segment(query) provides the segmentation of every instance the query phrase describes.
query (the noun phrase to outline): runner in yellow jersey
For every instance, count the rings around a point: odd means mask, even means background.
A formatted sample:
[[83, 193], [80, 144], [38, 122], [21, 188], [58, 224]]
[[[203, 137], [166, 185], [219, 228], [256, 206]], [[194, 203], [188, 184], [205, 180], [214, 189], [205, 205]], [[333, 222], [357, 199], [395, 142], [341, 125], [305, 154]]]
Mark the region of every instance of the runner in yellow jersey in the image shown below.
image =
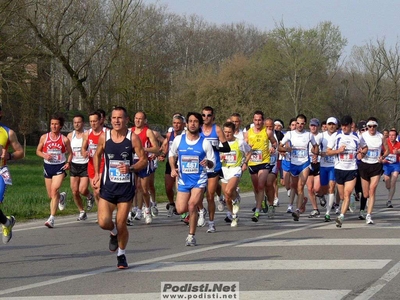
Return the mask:
[[237, 190], [243, 170], [244, 171], [248, 168], [244, 162], [249, 160], [251, 155], [251, 148], [243, 139], [239, 139], [234, 136], [235, 132], [235, 124], [232, 122], [226, 122], [223, 126], [223, 131], [232, 151], [225, 153], [221, 153], [221, 158], [223, 178], [220, 179], [228, 210], [225, 220], [226, 222], [231, 223], [231, 227], [236, 227], [238, 220], [238, 214], [240, 202], [240, 196]]
[[[2, 123], [0, 123], [0, 188], [0, 205], [3, 201], [6, 188], [6, 185], [11, 185], [12, 183], [11, 177], [7, 165], [7, 161], [12, 160], [20, 159], [24, 157], [24, 152], [22, 147], [17, 138], [15, 132]], [[2, 225], [2, 240], [4, 244], [8, 243], [12, 237], [12, 229], [15, 223], [15, 219], [14, 216], [5, 216], [2, 210], [0, 208], [0, 222]], [[10, 145], [14, 150], [13, 154], [7, 151]], [[2, 109], [0, 105], [0, 120], [2, 116]]]
[[258, 222], [259, 216], [259, 212], [261, 209], [262, 202], [264, 198], [264, 189], [270, 169], [270, 153], [269, 142], [275, 148], [278, 146], [272, 130], [266, 129], [264, 125], [264, 116], [263, 112], [258, 110], [254, 112], [253, 121], [254, 126], [247, 131], [244, 136], [245, 141], [249, 144], [252, 150], [252, 154], [250, 160], [245, 162], [247, 164], [250, 173], [256, 200], [256, 208], [252, 220], [254, 222]]

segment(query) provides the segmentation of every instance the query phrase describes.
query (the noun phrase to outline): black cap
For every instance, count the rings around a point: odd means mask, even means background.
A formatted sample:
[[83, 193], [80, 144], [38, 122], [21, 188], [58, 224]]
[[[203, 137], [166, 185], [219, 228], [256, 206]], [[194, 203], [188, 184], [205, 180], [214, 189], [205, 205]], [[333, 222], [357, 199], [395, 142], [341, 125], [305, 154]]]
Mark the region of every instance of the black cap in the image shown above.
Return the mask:
[[367, 126], [365, 121], [360, 121], [357, 126], [358, 130], [362, 130], [367, 129]]
[[340, 125], [348, 125], [353, 123], [352, 117], [348, 115], [344, 116], [343, 116], [340, 123], [342, 124]]

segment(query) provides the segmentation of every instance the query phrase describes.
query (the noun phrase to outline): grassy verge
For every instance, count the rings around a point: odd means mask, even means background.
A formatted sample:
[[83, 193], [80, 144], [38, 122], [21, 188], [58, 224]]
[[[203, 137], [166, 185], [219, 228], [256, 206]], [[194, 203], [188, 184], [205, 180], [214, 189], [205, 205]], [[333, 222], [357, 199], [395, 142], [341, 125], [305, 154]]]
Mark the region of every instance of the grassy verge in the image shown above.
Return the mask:
[[[10, 215], [14, 215], [18, 221], [26, 220], [30, 219], [47, 218], [50, 210], [49, 205], [49, 201], [44, 183], [43, 172], [43, 160], [35, 155], [36, 147], [27, 147], [26, 158], [18, 161], [10, 161], [9, 167], [13, 181], [13, 185], [8, 187], [5, 195], [5, 199], [1, 207], [5, 214]], [[155, 186], [156, 184], [157, 202], [159, 203], [167, 201], [164, 185], [164, 179], [165, 163], [159, 163], [159, 167], [156, 173]], [[72, 198], [69, 183], [70, 178], [68, 175], [62, 184], [61, 191], [67, 191], [67, 205], [65, 210], [56, 212], [59, 215], [79, 214]], [[248, 172], [244, 173], [240, 186], [243, 192], [252, 190], [250, 177]]]

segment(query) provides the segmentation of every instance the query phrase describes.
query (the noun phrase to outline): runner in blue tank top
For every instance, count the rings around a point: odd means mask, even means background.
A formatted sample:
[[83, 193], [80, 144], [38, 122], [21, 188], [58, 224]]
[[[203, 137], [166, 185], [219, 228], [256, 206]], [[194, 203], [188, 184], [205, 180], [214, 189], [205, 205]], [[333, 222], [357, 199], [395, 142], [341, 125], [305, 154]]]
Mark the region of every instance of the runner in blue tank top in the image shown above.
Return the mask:
[[[112, 253], [118, 250], [117, 254], [118, 268], [122, 269], [129, 268], [125, 256], [125, 249], [128, 241], [129, 235], [127, 228], [126, 220], [132, 204], [133, 197], [135, 192], [134, 183], [134, 174], [141, 170], [147, 166], [147, 158], [140, 141], [137, 135], [133, 133], [127, 128], [128, 120], [128, 115], [126, 109], [122, 107], [115, 107], [111, 114], [111, 122], [113, 129], [100, 136], [94, 159], [95, 176], [93, 180], [93, 185], [100, 188], [100, 197], [98, 205], [98, 223], [101, 228], [105, 230], [110, 230], [110, 236], [109, 249]], [[104, 153], [105, 159], [105, 165], [104, 170], [100, 170], [100, 166], [101, 158]], [[117, 209], [116, 220], [114, 224], [112, 214], [116, 207]], [[138, 161], [133, 165], [133, 154], [137, 155]], [[102, 172], [102, 178], [100, 178]]]
[[[176, 200], [176, 209], [179, 214], [189, 211], [189, 234], [186, 240], [186, 246], [196, 246], [196, 240], [194, 236], [196, 231], [198, 216], [198, 206], [202, 201], [205, 187], [207, 183], [207, 168], [212, 170], [215, 164], [214, 152], [210, 143], [199, 135], [200, 127], [203, 122], [200, 113], [189, 112], [187, 116], [187, 130], [186, 134], [178, 135], [174, 140], [170, 148], [169, 155], [169, 162], [171, 169], [171, 177], [178, 177], [178, 190]], [[178, 162], [178, 170], [176, 167], [176, 162]]]
[[[221, 168], [220, 156], [220, 152], [230, 152], [230, 147], [222, 130], [218, 125], [214, 124], [214, 108], [207, 106], [202, 109], [203, 124], [200, 135], [209, 141], [213, 148], [216, 161], [215, 169], [211, 172], [206, 173], [208, 177], [207, 190], [207, 197], [209, 217], [208, 227], [207, 233], [214, 233], [216, 230], [214, 221], [215, 211], [215, 206], [214, 197], [216, 192], [221, 196], [221, 187], [219, 184], [219, 179], [223, 176]], [[201, 202], [199, 215], [198, 226], [205, 226], [205, 218], [206, 212]], [[219, 210], [224, 211], [224, 205], [221, 203]], [[221, 143], [223, 147], [219, 147]]]

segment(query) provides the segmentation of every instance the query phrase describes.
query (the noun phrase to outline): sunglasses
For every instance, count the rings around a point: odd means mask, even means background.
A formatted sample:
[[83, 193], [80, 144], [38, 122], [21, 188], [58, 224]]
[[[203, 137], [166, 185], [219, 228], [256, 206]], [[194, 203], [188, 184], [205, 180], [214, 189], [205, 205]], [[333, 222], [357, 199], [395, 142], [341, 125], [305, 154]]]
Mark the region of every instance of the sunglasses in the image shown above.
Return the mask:
[[378, 126], [376, 125], [368, 125], [368, 128], [376, 128]]
[[305, 123], [301, 123], [297, 122], [296, 124], [299, 125], [305, 125]]
[[202, 117], [211, 117], [214, 115], [210, 114], [202, 114]]
[[363, 132], [367, 130], [368, 129], [363, 128], [365, 129], [361, 129], [360, 132]]

